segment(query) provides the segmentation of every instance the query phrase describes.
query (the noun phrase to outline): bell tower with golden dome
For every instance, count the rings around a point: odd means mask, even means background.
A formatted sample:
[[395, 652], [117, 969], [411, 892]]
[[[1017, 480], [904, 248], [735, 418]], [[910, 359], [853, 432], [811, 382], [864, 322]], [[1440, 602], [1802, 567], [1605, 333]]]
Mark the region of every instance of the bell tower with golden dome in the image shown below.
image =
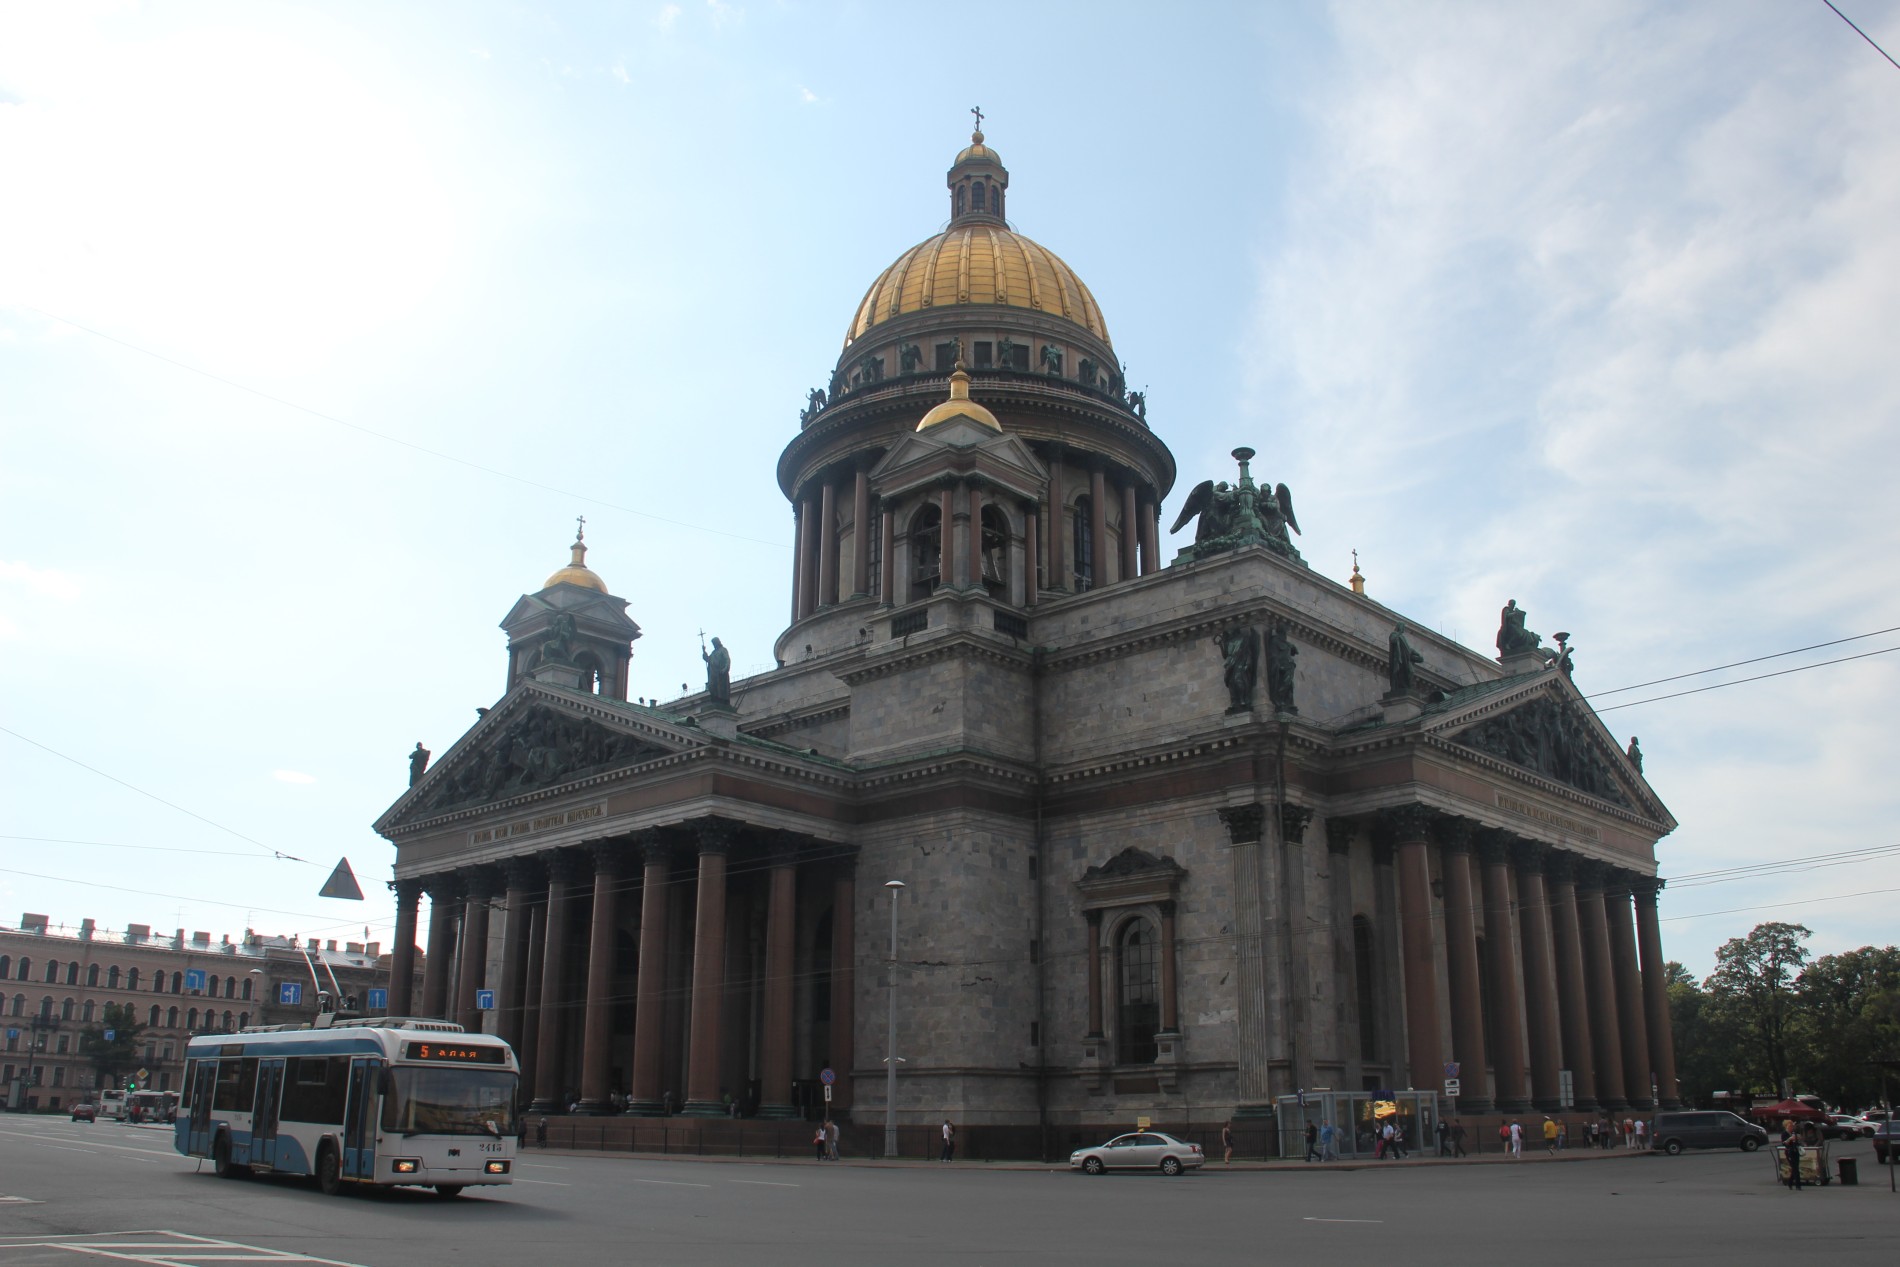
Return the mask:
[[568, 564], [552, 573], [537, 592], [520, 596], [500, 625], [508, 635], [509, 658], [506, 689], [528, 678], [625, 701], [632, 645], [642, 634], [638, 625], [626, 615], [628, 602], [611, 594], [605, 581], [585, 564], [584, 518], [579, 520]]
[[[1061, 257], [1014, 229], [1007, 218], [1010, 173], [979, 129], [945, 174], [951, 213], [946, 228], [903, 253], [873, 281], [854, 313], [827, 388], [812, 391], [798, 433], [781, 455], [777, 475], [797, 517], [790, 624], [778, 643], [781, 662], [794, 647], [816, 650], [853, 636], [881, 611], [891, 610], [907, 628], [921, 616], [904, 610], [953, 588], [946, 547], [960, 543], [967, 559], [986, 561], [961, 588], [1022, 612], [1000, 618], [1013, 627], [1028, 609], [1078, 593], [1132, 581], [1161, 569], [1158, 509], [1176, 477], [1173, 456], [1147, 425], [1145, 399], [1128, 390], [1102, 311], [1085, 283]], [[946, 474], [932, 490], [880, 488], [877, 476], [904, 436], [920, 434], [919, 418], [947, 416], [953, 405], [959, 415], [985, 418], [1014, 441], [1023, 461], [1003, 480], [982, 461], [964, 477]], [[1003, 494], [1033, 469], [1037, 486], [1027, 499]]]

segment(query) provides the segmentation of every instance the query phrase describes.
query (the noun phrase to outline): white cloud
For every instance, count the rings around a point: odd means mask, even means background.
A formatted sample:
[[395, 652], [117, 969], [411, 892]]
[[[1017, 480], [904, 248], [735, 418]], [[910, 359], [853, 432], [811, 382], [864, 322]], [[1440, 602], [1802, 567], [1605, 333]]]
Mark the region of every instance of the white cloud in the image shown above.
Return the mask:
[[0, 560], [0, 585], [18, 585], [36, 598], [65, 602], [75, 601], [82, 594], [82, 587], [78, 579], [72, 575], [55, 569], [39, 568], [24, 562]]
[[813, 91], [801, 85], [798, 89], [801, 101], [804, 103], [809, 104], [817, 102], [819, 98]]
[[727, 3], [723, 0], [706, 0], [706, 5], [716, 28], [723, 29], [730, 25], [737, 25], [743, 22], [745, 15], [744, 9]]
[[273, 771], [273, 778], [280, 782], [299, 785], [308, 785], [318, 782], [314, 776], [299, 771], [280, 769]]
[[682, 11], [680, 4], [669, 3], [663, 6], [655, 15], [652, 20], [652, 24], [659, 29], [665, 31], [673, 29]]
[[611, 73], [616, 80], [623, 84], [630, 84], [630, 76], [623, 63], [617, 63], [611, 69]]

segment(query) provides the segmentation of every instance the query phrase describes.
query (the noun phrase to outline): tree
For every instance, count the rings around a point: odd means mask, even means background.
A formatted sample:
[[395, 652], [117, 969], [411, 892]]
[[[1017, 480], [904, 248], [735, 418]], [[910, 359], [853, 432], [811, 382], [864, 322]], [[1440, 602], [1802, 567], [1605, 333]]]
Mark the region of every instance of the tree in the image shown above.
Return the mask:
[[1868, 947], [1816, 959], [1795, 983], [1799, 1005], [1799, 1058], [1796, 1066], [1807, 1088], [1836, 1104], [1864, 1107], [1879, 1101], [1880, 1073], [1870, 1062], [1877, 1058], [1900, 1055], [1900, 949]]
[[[136, 1018], [136, 1006], [130, 1003], [118, 1004], [107, 1003], [103, 1009], [101, 1023], [86, 1027], [80, 1034], [79, 1052], [90, 1058], [98, 1074], [100, 1087], [122, 1086], [124, 1078], [138, 1069], [140, 1039], [146, 1026]], [[105, 1036], [107, 1032], [114, 1034], [109, 1041]]]
[[1672, 961], [1665, 964], [1665, 979], [1676, 1054], [1679, 1092], [1687, 1104], [1709, 1106], [1715, 1091], [1732, 1089], [1745, 1080], [1737, 1071], [1735, 1027], [1682, 964]]
[[1717, 966], [1704, 985], [1720, 1018], [1737, 1026], [1743, 1045], [1744, 1068], [1755, 1084], [1747, 1089], [1779, 1093], [1791, 1073], [1791, 1022], [1796, 1011], [1795, 983], [1810, 956], [1804, 944], [1812, 932], [1802, 925], [1771, 922], [1758, 925], [1744, 938], [1729, 939], [1716, 953]]

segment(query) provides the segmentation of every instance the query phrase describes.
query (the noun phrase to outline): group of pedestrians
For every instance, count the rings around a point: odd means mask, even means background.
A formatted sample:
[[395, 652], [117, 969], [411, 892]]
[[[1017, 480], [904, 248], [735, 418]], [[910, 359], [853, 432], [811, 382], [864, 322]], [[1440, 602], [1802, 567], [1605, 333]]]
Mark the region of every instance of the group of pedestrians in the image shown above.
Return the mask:
[[840, 1127], [835, 1120], [827, 1118], [818, 1125], [813, 1142], [816, 1161], [840, 1161], [839, 1146]]

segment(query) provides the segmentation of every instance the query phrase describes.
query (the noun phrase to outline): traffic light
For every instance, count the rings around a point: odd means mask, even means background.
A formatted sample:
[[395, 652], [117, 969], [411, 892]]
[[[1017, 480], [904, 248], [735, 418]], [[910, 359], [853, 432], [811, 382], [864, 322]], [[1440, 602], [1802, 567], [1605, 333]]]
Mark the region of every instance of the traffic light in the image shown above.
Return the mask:
[[138, 1090], [138, 1086], [135, 1079], [128, 1079], [125, 1088], [126, 1092], [134, 1092]]

